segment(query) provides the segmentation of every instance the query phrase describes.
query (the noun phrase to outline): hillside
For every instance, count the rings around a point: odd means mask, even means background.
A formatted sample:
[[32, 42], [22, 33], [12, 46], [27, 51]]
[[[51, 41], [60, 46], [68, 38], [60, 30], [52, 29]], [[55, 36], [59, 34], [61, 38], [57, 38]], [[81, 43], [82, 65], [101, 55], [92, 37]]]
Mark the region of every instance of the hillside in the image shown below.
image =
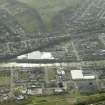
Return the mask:
[[1, 33], [0, 40], [0, 58], [2, 59], [6, 59], [37, 50], [44, 51], [48, 51], [52, 52], [57, 59], [69, 59], [74, 61], [87, 60], [103, 60], [105, 55], [105, 22], [105, 0], [64, 0], [31, 0], [1, 0], [0, 3], [0, 35]]
[[79, 4], [80, 6], [81, 1], [84, 1], [82, 0], [37, 0], [39, 1], [35, 0], [20, 0], [18, 1], [22, 2], [35, 9], [38, 11], [45, 25], [47, 30], [50, 31], [52, 30], [52, 23], [51, 25], [52, 21], [52, 20], [54, 17], [56, 15], [60, 12], [67, 8], [69, 8], [73, 10], [74, 11], [78, 6]]

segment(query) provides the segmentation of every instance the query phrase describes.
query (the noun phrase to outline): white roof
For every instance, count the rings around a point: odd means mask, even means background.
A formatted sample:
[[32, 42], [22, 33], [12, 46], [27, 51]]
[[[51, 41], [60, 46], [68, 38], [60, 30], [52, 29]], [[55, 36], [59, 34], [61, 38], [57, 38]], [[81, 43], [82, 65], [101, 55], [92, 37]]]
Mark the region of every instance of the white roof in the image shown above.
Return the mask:
[[23, 58], [30, 59], [54, 59], [54, 58], [50, 52], [46, 52], [34, 51], [34, 52], [22, 55], [17, 57], [17, 59], [25, 59]]
[[65, 71], [63, 70], [57, 70], [57, 73], [60, 75], [65, 75]]
[[76, 80], [81, 79], [95, 79], [95, 76], [93, 75], [84, 76], [82, 70], [71, 70], [71, 73], [72, 79]]
[[0, 67], [41, 67], [52, 66], [52, 64], [39, 64], [27, 63], [17, 63], [13, 62], [15, 63], [2, 63], [1, 62]]
[[82, 70], [71, 70], [71, 73], [72, 79], [83, 79], [83, 75]]
[[57, 88], [56, 87], [55, 92], [61, 92], [64, 91], [60, 88]]
[[42, 64], [44, 63], [40, 64], [28, 63], [20, 63], [12, 62], [10, 63], [0, 63], [0, 67], [48, 67], [46, 66], [51, 67], [53, 66], [51, 65], [58, 66], [59, 66], [59, 63], [52, 64], [48, 63], [50, 64]]
[[95, 79], [95, 76], [91, 75], [92, 76], [84, 76], [83, 80], [84, 79]]
[[54, 59], [54, 58], [51, 53], [47, 52], [43, 52], [41, 56], [41, 59]]

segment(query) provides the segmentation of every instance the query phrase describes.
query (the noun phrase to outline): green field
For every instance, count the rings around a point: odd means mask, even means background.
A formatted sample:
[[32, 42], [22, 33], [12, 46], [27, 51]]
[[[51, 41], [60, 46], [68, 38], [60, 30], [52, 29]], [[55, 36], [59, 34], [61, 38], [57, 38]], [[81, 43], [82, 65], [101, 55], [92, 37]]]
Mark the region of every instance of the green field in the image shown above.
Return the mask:
[[48, 96], [50, 97], [46, 96], [48, 97], [39, 97], [41, 98], [37, 97], [33, 98], [32, 104], [27, 104], [30, 105], [35, 105], [33, 104], [40, 105], [69, 105], [71, 103], [68, 102], [66, 97], [64, 96]]
[[10, 80], [10, 77], [7, 76], [3, 77], [5, 76], [0, 76], [0, 85], [5, 85], [9, 84]]
[[105, 93], [99, 93], [101, 94], [97, 94], [86, 96], [85, 95], [83, 96], [84, 95], [74, 97], [70, 95], [62, 94], [64, 95], [52, 96], [46, 96], [38, 97], [34, 96], [28, 97], [29, 98], [23, 101], [8, 101], [1, 104], [0, 105], [92, 105], [90, 104], [97, 105], [105, 105], [103, 104], [105, 101], [104, 102], [105, 98]]

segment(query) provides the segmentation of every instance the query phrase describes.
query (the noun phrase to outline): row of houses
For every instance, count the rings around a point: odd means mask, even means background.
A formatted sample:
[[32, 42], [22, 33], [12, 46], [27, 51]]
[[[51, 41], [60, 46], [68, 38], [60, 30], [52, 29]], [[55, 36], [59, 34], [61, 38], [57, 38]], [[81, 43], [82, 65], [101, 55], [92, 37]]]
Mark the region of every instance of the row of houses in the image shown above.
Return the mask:
[[[58, 92], [59, 93], [66, 92], [70, 91], [68, 92], [74, 91], [74, 92], [78, 90], [81, 93], [86, 93], [97, 92], [99, 89], [100, 91], [105, 89], [105, 85], [104, 78], [102, 79], [100, 79], [98, 74], [94, 71], [96, 70], [67, 70], [65, 66], [61, 69], [60, 67], [54, 64], [43, 64], [43, 65], [24, 63], [8, 63], [10, 64], [5, 64], [0, 66], [1, 70], [7, 70], [7, 69], [4, 69], [8, 67], [8, 73], [9, 71], [10, 73], [10, 91], [14, 92], [14, 91], [18, 90], [22, 92], [20, 93], [26, 93], [31, 95], [35, 94], [36, 95], [49, 95], [54, 94]], [[52, 70], [51, 67], [55, 68], [55, 75], [53, 79], [49, 80], [50, 79], [46, 76], [52, 75], [48, 73], [48, 71]], [[47, 73], [46, 71], [47, 70]]]

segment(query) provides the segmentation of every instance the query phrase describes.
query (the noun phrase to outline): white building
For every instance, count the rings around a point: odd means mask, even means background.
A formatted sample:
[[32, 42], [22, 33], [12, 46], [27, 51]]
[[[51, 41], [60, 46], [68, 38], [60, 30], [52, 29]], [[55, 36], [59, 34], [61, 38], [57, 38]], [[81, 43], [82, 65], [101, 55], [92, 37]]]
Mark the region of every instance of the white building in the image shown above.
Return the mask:
[[22, 55], [17, 57], [17, 59], [54, 59], [54, 58], [50, 52], [46, 52], [34, 51], [34, 52]]
[[88, 75], [84, 75], [82, 70], [71, 70], [71, 75], [73, 80], [76, 80], [85, 79], [83, 80], [88, 79], [95, 79], [95, 75], [90, 74]]
[[90, 93], [88, 92], [93, 93], [97, 91], [97, 86], [96, 79], [95, 75], [92, 74], [92, 72], [85, 74], [84, 74], [82, 70], [71, 70], [71, 76], [74, 84], [74, 88], [75, 90], [80, 92], [81, 93]]

